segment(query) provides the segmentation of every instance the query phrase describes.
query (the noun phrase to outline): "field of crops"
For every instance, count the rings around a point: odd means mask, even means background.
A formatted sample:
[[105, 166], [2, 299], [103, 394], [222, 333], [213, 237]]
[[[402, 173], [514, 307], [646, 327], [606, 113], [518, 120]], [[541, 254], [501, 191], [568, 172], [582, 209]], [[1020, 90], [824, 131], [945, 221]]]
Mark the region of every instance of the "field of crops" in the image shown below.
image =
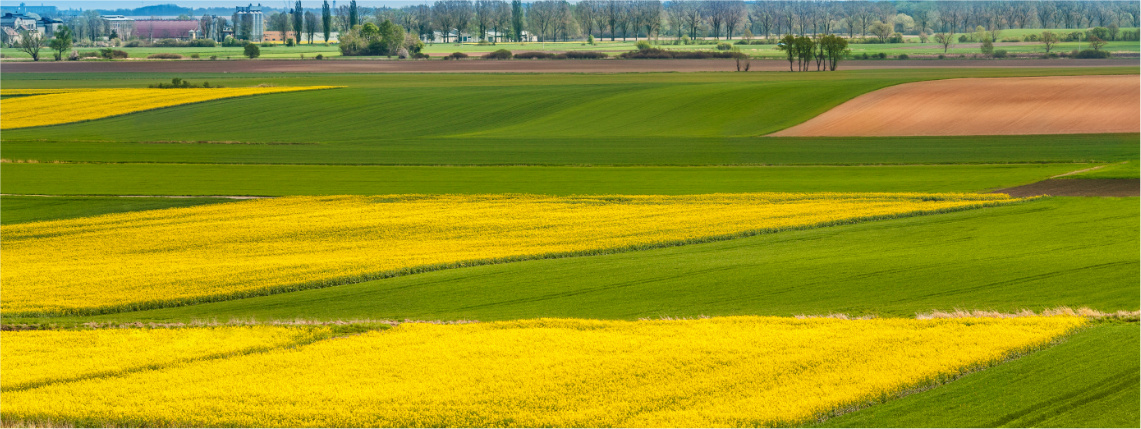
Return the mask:
[[0, 129], [13, 129], [78, 122], [115, 116], [141, 111], [227, 98], [264, 94], [321, 89], [326, 87], [255, 87], [251, 88], [202, 88], [138, 89], [71, 89], [66, 91], [33, 89], [29, 90], [1, 90], [0, 95], [24, 95], [0, 101], [0, 107], [5, 113]]
[[[928, 320], [886, 319], [860, 321], [740, 317], [693, 320], [628, 322], [552, 319], [454, 325], [406, 323], [389, 330], [231, 358], [167, 365], [155, 371], [139, 371], [116, 378], [92, 378], [6, 393], [3, 410], [8, 420], [77, 421], [87, 425], [172, 426], [470, 427], [719, 426], [776, 426], [805, 423], [850, 406], [881, 402], [907, 388], [948, 381], [965, 371], [994, 364], [1017, 353], [1034, 350], [1086, 323], [1078, 317]], [[49, 343], [69, 344], [84, 336], [109, 336], [99, 331], [53, 332], [43, 336]], [[159, 330], [157, 334], [178, 337], [179, 343], [204, 334], [195, 329]], [[19, 349], [44, 340], [19, 332], [5, 338]], [[208, 329], [206, 335], [244, 335], [254, 330]], [[24, 377], [22, 361], [4, 369]], [[54, 360], [53, 365], [66, 367], [83, 358]], [[238, 342], [265, 343], [264, 338]], [[125, 351], [128, 360], [137, 352]]]
[[[0, 173], [3, 284], [0, 419], [4, 425], [97, 426], [1075, 426], [1137, 427], [1138, 286], [1141, 282], [1141, 215], [1137, 197], [1008, 197], [1002, 190], [1041, 181], [1138, 180], [1138, 133], [946, 137], [768, 137], [863, 94], [904, 83], [941, 79], [1112, 74], [1137, 76], [1136, 67], [868, 70], [827, 73], [715, 73], [446, 75], [241, 73], [3, 74]], [[197, 101], [164, 107], [128, 97], [105, 118], [80, 118], [84, 108], [57, 111], [67, 124], [14, 128], [18, 104], [51, 98], [66, 100], [173, 90], [145, 88], [175, 77], [237, 90], [327, 89]], [[917, 316], [955, 310], [978, 310], [964, 318], [929, 319]]]
[[316, 287], [444, 267], [575, 254], [611, 252], [858, 221], [975, 208], [1018, 201], [1001, 194], [724, 194], [674, 197], [655, 196], [544, 197], [540, 196], [450, 196], [294, 197], [3, 226], [6, 313], [57, 313], [121, 311]]

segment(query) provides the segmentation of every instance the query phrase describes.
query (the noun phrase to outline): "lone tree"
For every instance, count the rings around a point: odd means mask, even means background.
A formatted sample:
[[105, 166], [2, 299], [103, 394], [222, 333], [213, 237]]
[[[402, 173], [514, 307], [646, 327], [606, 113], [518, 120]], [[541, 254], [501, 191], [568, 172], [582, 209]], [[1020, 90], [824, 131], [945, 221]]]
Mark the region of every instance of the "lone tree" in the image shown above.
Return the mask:
[[292, 23], [294, 30], [296, 34], [296, 38], [299, 44], [301, 43], [303, 31], [303, 24], [304, 12], [302, 8], [301, 1], [297, 0], [295, 6], [292, 16]]
[[19, 50], [24, 52], [30, 55], [34, 61], [38, 61], [43, 43], [38, 32], [30, 32], [26, 30], [22, 30], [19, 32], [20, 36], [20, 42], [18, 46]]
[[61, 26], [55, 33], [55, 37], [49, 44], [50, 48], [55, 51], [54, 57], [56, 61], [61, 61], [63, 53], [71, 49], [73, 42], [73, 34], [70, 28], [66, 26]]
[[356, 0], [351, 0], [349, 8], [349, 28], [354, 27], [359, 24], [359, 13], [357, 5]]
[[333, 23], [332, 20], [332, 15], [330, 6], [327, 0], [325, 0], [322, 9], [322, 18], [321, 18], [324, 41], [327, 44], [330, 38]]
[[255, 44], [251, 43], [247, 43], [244, 47], [244, 55], [252, 59], [256, 58], [260, 56], [260, 48]]
[[779, 49], [785, 52], [790, 65], [790, 71], [795, 71], [793, 67], [794, 61], [796, 58], [797, 53], [796, 48], [796, 37], [791, 34], [786, 34], [778, 43]]
[[944, 47], [944, 53], [948, 52], [949, 48], [954, 42], [954, 32], [940, 32], [935, 35], [935, 40], [939, 43]]
[[1049, 31], [1044, 31], [1041, 36], [1041, 41], [1045, 46], [1045, 50], [1048, 54], [1054, 46], [1060, 41], [1059, 35], [1053, 32]]

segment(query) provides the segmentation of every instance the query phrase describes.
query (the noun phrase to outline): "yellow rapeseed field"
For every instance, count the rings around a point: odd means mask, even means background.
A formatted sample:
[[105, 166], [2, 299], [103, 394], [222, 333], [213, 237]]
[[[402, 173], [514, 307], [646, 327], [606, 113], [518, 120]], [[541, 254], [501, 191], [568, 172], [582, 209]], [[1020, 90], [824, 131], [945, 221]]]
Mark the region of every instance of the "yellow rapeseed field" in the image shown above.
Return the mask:
[[235, 88], [191, 88], [169, 89], [134, 88], [44, 90], [5, 90], [4, 95], [40, 94], [0, 100], [0, 129], [10, 129], [77, 122], [114, 116], [146, 110], [219, 99], [262, 94], [332, 88], [325, 86], [306, 87], [257, 87]]
[[263, 326], [183, 329], [113, 329], [46, 331], [39, 330], [4, 332], [0, 352], [0, 390], [20, 389], [47, 383], [121, 374], [145, 368], [158, 368], [180, 362], [212, 358], [294, 344], [328, 332], [328, 328], [308, 328], [304, 329]]
[[560, 197], [525, 195], [366, 196], [290, 197], [2, 226], [2, 273], [5, 314], [72, 313], [79, 311], [136, 309], [345, 283], [415, 270], [552, 255], [596, 252], [609, 249], [627, 249], [858, 220], [977, 207], [1017, 201], [1004, 195], [952, 194], [721, 194], [686, 196], [590, 196]]
[[[727, 317], [714, 319], [634, 322], [551, 319], [460, 325], [404, 324], [389, 330], [320, 341], [310, 345], [224, 359], [184, 363], [171, 368], [4, 393], [0, 409], [8, 421], [65, 422], [91, 426], [269, 427], [619, 427], [783, 426], [807, 423], [843, 409], [884, 400], [906, 389], [931, 385], [1045, 344], [1086, 323], [1079, 317], [976, 318], [924, 320], [902, 319], [843, 320], [764, 317]], [[58, 360], [55, 365], [63, 369], [70, 363]]]

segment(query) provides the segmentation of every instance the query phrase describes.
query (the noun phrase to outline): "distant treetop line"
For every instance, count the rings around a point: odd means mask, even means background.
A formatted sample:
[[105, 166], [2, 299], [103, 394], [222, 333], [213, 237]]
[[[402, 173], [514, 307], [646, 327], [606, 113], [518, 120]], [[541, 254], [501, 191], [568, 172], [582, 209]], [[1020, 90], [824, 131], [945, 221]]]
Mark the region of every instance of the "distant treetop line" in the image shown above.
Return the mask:
[[[626, 0], [537, 0], [529, 2], [497, 0], [444, 0], [398, 7], [359, 7], [356, 1], [344, 0], [325, 10], [327, 1], [311, 0], [288, 5], [295, 9], [273, 12], [264, 7], [266, 30], [286, 32], [299, 30], [305, 33], [341, 32], [366, 23], [382, 24], [386, 20], [402, 26], [407, 34], [417, 34], [421, 40], [453, 41], [458, 35], [463, 41], [490, 40], [565, 40], [670, 37], [708, 38], [765, 37], [788, 34], [809, 35], [835, 34], [851, 38], [884, 37], [895, 33], [931, 36], [975, 32], [980, 27], [987, 31], [1029, 28], [1076, 28], [1106, 27], [1112, 30], [1141, 26], [1141, 7], [1134, 1], [768, 1]], [[110, 36], [109, 26], [100, 23], [98, 11], [89, 10], [69, 21], [80, 39]], [[195, 17], [193, 13], [217, 9], [191, 9], [171, 4], [148, 6], [139, 9], [108, 11], [115, 14]], [[210, 24], [220, 29], [234, 26], [225, 19], [233, 10], [220, 8]], [[300, 19], [297, 10], [314, 12], [311, 19]], [[222, 31], [200, 37], [216, 39], [225, 38]]]

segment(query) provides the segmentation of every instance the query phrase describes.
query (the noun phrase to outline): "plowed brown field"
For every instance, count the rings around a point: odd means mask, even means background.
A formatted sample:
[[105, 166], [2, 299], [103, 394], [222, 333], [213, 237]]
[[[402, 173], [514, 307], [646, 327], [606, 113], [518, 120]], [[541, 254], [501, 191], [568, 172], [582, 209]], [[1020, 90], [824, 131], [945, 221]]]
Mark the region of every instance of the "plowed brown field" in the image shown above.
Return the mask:
[[916, 136], [1129, 133], [1141, 131], [1141, 78], [1135, 75], [960, 79], [909, 83], [887, 88], [857, 97], [804, 123], [772, 134], [781, 137], [836, 136]]

